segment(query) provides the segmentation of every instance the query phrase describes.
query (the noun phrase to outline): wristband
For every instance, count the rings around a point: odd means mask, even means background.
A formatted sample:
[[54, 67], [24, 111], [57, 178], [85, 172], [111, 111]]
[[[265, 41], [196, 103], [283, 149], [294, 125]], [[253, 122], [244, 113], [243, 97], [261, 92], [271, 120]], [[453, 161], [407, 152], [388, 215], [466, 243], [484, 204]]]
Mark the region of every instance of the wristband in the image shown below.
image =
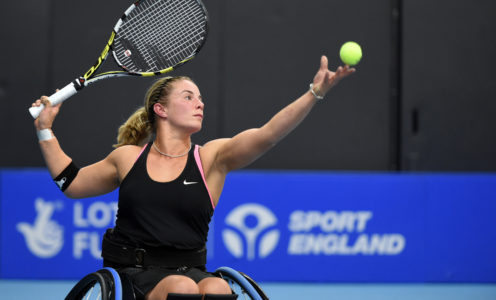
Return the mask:
[[40, 142], [43, 141], [49, 140], [53, 138], [54, 138], [54, 136], [51, 130], [52, 129], [45, 128], [47, 129], [38, 130], [37, 133], [38, 139]]
[[309, 89], [312, 94], [316, 99], [321, 100], [325, 97], [324, 96], [318, 95], [317, 95], [313, 89], [313, 83], [310, 83], [309, 87], [311, 88]]
[[71, 160], [71, 162], [57, 177], [53, 179], [56, 184], [62, 192], [64, 192], [74, 179], [77, 175], [79, 171], [79, 169]]

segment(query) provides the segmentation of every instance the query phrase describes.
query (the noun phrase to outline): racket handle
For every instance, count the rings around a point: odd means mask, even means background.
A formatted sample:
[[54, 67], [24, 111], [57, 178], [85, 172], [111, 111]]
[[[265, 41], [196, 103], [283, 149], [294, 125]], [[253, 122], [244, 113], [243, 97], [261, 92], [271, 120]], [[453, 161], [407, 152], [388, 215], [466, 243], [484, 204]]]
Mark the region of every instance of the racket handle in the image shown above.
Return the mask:
[[[72, 96], [78, 92], [73, 81], [71, 83], [67, 85], [63, 88], [57, 92], [49, 96], [49, 100], [52, 105], [56, 105], [63, 102], [64, 101]], [[29, 111], [31, 115], [34, 119], [37, 119], [39, 115], [44, 108], [45, 107], [43, 104], [38, 107], [33, 107], [29, 108]]]

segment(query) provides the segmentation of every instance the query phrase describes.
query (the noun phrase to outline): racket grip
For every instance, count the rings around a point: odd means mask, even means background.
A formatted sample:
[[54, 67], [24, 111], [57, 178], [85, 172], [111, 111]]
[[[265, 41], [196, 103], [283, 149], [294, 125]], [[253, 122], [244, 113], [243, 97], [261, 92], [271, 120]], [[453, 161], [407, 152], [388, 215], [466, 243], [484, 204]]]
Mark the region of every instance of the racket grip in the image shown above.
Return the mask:
[[[78, 92], [73, 81], [71, 83], [67, 85], [63, 88], [50, 96], [49, 95], [49, 100], [52, 105], [56, 105], [63, 102], [64, 101], [72, 96]], [[43, 104], [38, 107], [33, 107], [29, 108], [29, 111], [31, 115], [34, 119], [37, 119], [39, 115], [44, 108], [45, 107]]]

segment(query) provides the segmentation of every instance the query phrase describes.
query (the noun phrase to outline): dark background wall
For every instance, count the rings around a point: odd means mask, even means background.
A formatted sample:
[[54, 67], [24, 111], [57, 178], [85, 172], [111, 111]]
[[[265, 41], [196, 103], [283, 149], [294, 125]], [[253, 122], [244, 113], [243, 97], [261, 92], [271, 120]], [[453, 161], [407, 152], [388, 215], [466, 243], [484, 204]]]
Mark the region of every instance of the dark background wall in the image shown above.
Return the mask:
[[[205, 0], [212, 21], [208, 43], [196, 59], [173, 73], [189, 75], [198, 83], [206, 103], [206, 117], [203, 130], [192, 138], [199, 145], [215, 138], [232, 136], [241, 130], [262, 125], [280, 109], [306, 91], [318, 67], [320, 55], [327, 54], [332, 69], [339, 65], [338, 51], [341, 44], [351, 39], [362, 44], [364, 56], [357, 73], [339, 84], [311, 113], [304, 123], [270, 152], [250, 167], [260, 169], [406, 170], [423, 171], [496, 171], [495, 100], [496, 6], [495, 1], [471, 0], [374, 0], [244, 1]], [[97, 1], [28, 0], [4, 2], [5, 17], [0, 19], [0, 60], [3, 70], [0, 75], [0, 131], [2, 135], [0, 167], [44, 166], [31, 120], [27, 110], [30, 103], [42, 94], [50, 94], [87, 70], [101, 51], [116, 20], [131, 1], [115, 0]], [[116, 79], [94, 85], [65, 102], [53, 129], [66, 152], [81, 166], [104, 158], [112, 149], [118, 127], [143, 101], [143, 95], [152, 79]]]
[[496, 89], [494, 68], [496, 64], [496, 2], [485, 0], [421, 1], [404, 1], [402, 60], [402, 139], [401, 148], [403, 168], [409, 170], [439, 170], [460, 171], [471, 170], [496, 171]]

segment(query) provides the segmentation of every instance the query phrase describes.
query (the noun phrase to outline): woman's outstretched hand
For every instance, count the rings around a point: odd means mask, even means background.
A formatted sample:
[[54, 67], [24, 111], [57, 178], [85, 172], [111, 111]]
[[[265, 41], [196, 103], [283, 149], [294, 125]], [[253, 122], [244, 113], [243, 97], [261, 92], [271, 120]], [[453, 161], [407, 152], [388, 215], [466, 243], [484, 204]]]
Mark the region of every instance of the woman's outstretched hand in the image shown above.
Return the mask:
[[326, 56], [321, 56], [320, 67], [313, 80], [313, 88], [316, 94], [324, 97], [326, 93], [342, 79], [348, 76], [356, 71], [356, 69], [352, 68], [347, 65], [343, 66], [339, 66], [335, 72], [330, 71], [328, 68], [328, 60]]

